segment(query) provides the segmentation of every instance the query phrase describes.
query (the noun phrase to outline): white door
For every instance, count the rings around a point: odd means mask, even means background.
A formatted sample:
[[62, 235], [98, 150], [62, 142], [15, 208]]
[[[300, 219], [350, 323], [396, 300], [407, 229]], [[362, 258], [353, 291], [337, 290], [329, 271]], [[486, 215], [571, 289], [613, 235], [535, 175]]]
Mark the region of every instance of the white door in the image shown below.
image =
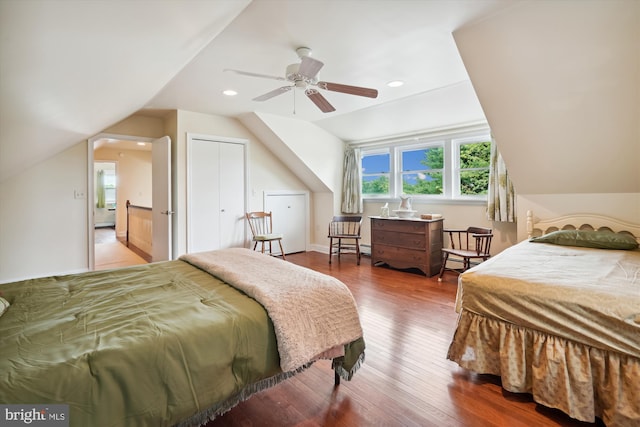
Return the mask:
[[171, 190], [171, 142], [170, 137], [166, 136], [152, 141], [152, 262], [169, 260], [172, 259], [172, 213]]
[[219, 148], [216, 142], [197, 140], [190, 140], [189, 144], [188, 173], [188, 188], [187, 193], [188, 201], [187, 224], [187, 249], [189, 253], [218, 249], [220, 247], [219, 222], [218, 218], [220, 209], [218, 190], [220, 184], [218, 167], [219, 163]]
[[218, 141], [201, 137], [190, 136], [187, 141], [188, 153], [187, 198], [187, 252], [192, 253], [231, 247], [243, 247], [245, 240], [245, 222], [244, 217], [246, 202], [245, 175], [245, 143]]
[[243, 247], [245, 238], [245, 173], [243, 165], [244, 163], [244, 145], [233, 143], [219, 143], [220, 162], [219, 166], [220, 176], [220, 187], [219, 191], [220, 209], [220, 227], [219, 231], [220, 239], [220, 247], [224, 248], [231, 247]]
[[[286, 254], [306, 251], [306, 246], [308, 230], [307, 212], [308, 198], [308, 194], [303, 192], [299, 193], [283, 192], [269, 192], [265, 194], [265, 211], [272, 211], [273, 229], [274, 233], [279, 233], [283, 234], [283, 248]], [[276, 253], [276, 247], [274, 247], [274, 253]]]

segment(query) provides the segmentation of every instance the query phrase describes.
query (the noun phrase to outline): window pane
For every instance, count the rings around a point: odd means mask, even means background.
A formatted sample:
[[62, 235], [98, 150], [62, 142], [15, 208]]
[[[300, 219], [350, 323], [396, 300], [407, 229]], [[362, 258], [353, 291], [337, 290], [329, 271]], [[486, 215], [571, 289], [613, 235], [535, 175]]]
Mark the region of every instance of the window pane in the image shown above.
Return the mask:
[[105, 191], [105, 203], [108, 204], [115, 204], [116, 202], [116, 192], [115, 188], [106, 188]]
[[384, 153], [382, 154], [366, 155], [362, 157], [362, 170], [363, 174], [381, 174], [383, 173], [388, 174], [390, 171], [390, 153]]
[[111, 169], [105, 169], [104, 172], [103, 178], [105, 193], [105, 203], [108, 205], [112, 205], [116, 203], [116, 177], [115, 170]]
[[443, 147], [435, 147], [431, 148], [428, 148], [416, 150], [408, 150], [402, 152], [402, 172], [417, 171], [421, 171], [431, 169], [442, 169], [444, 164], [443, 157]]
[[416, 194], [435, 195], [443, 193], [443, 176], [441, 172], [429, 172], [425, 173], [413, 173], [403, 174], [403, 192], [406, 194]]
[[460, 195], [484, 195], [488, 193], [489, 171], [488, 169], [484, 169], [480, 170], [460, 171]]
[[491, 141], [485, 141], [483, 142], [464, 143], [459, 145], [459, 159], [460, 169], [459, 173], [460, 193], [461, 196], [469, 196], [486, 195], [488, 191], [489, 168], [490, 164], [491, 146]]
[[461, 169], [474, 168], [488, 168], [490, 164], [490, 159], [491, 141], [481, 142], [460, 145], [460, 165]]
[[389, 177], [382, 175], [370, 175], [368, 176], [363, 176], [362, 189], [363, 194], [389, 194]]

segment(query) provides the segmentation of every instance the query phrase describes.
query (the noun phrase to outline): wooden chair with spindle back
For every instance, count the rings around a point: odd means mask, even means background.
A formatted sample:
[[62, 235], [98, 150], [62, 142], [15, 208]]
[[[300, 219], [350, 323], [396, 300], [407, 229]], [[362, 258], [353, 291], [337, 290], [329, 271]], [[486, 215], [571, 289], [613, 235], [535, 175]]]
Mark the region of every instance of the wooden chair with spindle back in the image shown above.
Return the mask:
[[[461, 273], [478, 264], [486, 260], [491, 256], [490, 253], [491, 242], [493, 235], [491, 229], [479, 227], [469, 227], [466, 229], [444, 229], [443, 232], [449, 234], [451, 247], [442, 249], [443, 260], [438, 280], [441, 281], [445, 271], [453, 271]], [[448, 261], [462, 264], [462, 268], [447, 268], [446, 266]]]
[[283, 235], [278, 233], [273, 233], [272, 212], [249, 212], [245, 215], [248, 220], [252, 235], [252, 239], [254, 243], [253, 250], [255, 250], [258, 243], [261, 243], [261, 250], [263, 254], [265, 251], [265, 243], [269, 243], [269, 254], [273, 255], [272, 246], [272, 242], [277, 241], [280, 248], [282, 259], [285, 260], [285, 255], [282, 244]]
[[330, 239], [329, 258], [329, 264], [331, 264], [333, 254], [337, 254], [339, 260], [341, 253], [356, 253], [357, 265], [360, 265], [361, 254], [359, 242], [361, 237], [360, 235], [361, 231], [362, 216], [351, 216], [334, 216], [329, 225], [328, 239]]

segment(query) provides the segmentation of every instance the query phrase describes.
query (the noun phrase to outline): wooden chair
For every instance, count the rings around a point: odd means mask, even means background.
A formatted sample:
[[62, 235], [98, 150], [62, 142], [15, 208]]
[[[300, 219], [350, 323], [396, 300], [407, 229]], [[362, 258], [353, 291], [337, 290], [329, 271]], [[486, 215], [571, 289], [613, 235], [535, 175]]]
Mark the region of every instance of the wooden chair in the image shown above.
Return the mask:
[[[490, 248], [493, 235], [491, 229], [479, 227], [470, 227], [465, 230], [459, 229], [444, 229], [443, 232], [449, 234], [451, 247], [442, 249], [443, 258], [438, 280], [441, 281], [445, 270], [461, 273], [469, 269], [472, 265], [476, 265], [486, 260], [490, 257]], [[457, 269], [446, 267], [447, 261], [461, 263], [462, 267]]]
[[261, 250], [263, 254], [265, 251], [265, 243], [269, 243], [269, 253], [273, 256], [272, 247], [272, 242], [277, 241], [280, 247], [281, 254], [283, 260], [286, 259], [281, 241], [283, 237], [283, 234], [273, 233], [272, 230], [272, 212], [250, 212], [245, 215], [249, 223], [252, 234], [252, 239], [254, 243], [253, 250], [255, 250], [258, 243], [261, 243]]
[[[329, 225], [328, 238], [330, 239], [329, 258], [329, 264], [331, 264], [333, 254], [337, 254], [339, 260], [341, 253], [356, 253], [357, 265], [360, 265], [361, 252], [359, 243], [361, 230], [362, 216], [334, 216]], [[338, 241], [334, 243], [334, 238]], [[348, 242], [343, 242], [345, 240]]]

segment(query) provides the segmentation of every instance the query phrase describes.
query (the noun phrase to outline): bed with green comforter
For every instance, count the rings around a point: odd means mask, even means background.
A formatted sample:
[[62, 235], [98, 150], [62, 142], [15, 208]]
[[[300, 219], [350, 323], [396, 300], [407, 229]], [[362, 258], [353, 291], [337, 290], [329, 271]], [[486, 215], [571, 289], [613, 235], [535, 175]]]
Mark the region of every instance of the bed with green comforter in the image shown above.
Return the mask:
[[[42, 278], [0, 285], [0, 292], [11, 305], [0, 319], [0, 404], [69, 404], [71, 426], [149, 426], [198, 425], [224, 412], [252, 394], [291, 376], [310, 365], [315, 358], [286, 371], [281, 368], [277, 334], [265, 308], [252, 297], [187, 261], [177, 260], [120, 269]], [[364, 356], [362, 336], [341, 344], [347, 353], [337, 359], [343, 372], [353, 373]], [[272, 269], [306, 269], [260, 254]]]

